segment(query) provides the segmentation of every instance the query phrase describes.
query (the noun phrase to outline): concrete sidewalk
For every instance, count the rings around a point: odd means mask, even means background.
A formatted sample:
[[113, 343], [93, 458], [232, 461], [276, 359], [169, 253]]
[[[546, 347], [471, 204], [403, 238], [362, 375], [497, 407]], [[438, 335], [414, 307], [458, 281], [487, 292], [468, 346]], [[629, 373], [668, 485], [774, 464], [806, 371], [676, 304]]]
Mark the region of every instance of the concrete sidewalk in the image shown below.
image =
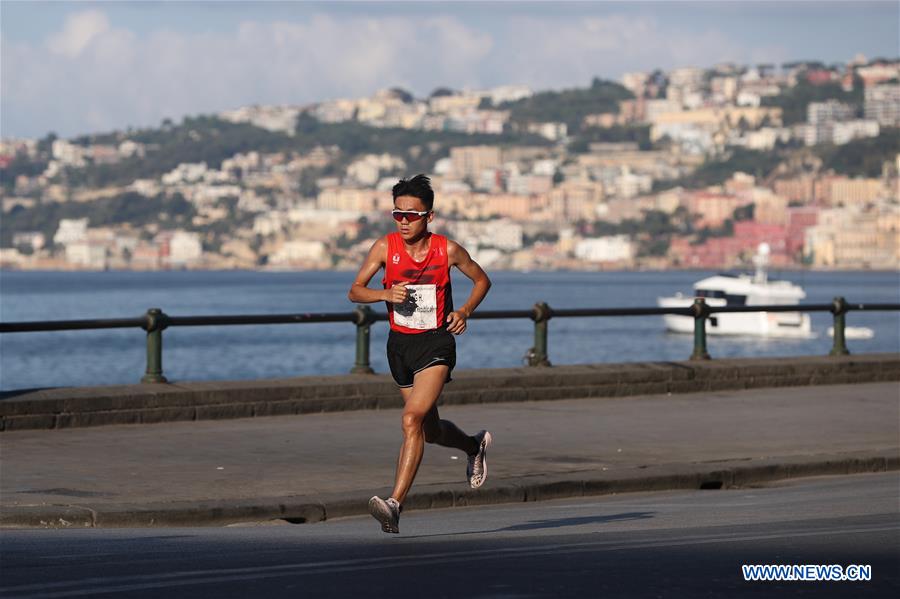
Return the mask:
[[[465, 483], [465, 455], [429, 444], [406, 509], [532, 500], [626, 491], [744, 485], [797, 476], [891, 470], [900, 468], [900, 383], [889, 382], [686, 394], [447, 406], [440, 413], [471, 434], [484, 427], [492, 431], [495, 445], [489, 453], [489, 478], [484, 488], [472, 492]], [[214, 525], [281, 518], [298, 523], [364, 513], [369, 496], [389, 493], [401, 439], [399, 399], [397, 409], [244, 419], [38, 431], [8, 431], [1, 436], [3, 462], [0, 483], [0, 524], [7, 526], [129, 526]]]

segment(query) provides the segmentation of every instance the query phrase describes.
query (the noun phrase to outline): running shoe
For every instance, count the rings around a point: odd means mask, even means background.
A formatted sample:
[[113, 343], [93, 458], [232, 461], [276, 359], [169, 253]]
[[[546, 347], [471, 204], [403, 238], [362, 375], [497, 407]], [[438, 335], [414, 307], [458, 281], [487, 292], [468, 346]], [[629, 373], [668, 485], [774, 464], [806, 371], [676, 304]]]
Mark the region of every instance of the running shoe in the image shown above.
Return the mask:
[[467, 475], [469, 483], [471, 488], [476, 489], [483, 485], [487, 477], [486, 449], [491, 445], [492, 439], [491, 433], [484, 429], [474, 436], [480, 447], [476, 453], [468, 456]]
[[401, 510], [400, 504], [395, 498], [382, 499], [377, 496], [373, 496], [370, 500], [368, 504], [369, 511], [372, 516], [381, 523], [383, 532], [390, 533], [399, 533], [399, 518]]

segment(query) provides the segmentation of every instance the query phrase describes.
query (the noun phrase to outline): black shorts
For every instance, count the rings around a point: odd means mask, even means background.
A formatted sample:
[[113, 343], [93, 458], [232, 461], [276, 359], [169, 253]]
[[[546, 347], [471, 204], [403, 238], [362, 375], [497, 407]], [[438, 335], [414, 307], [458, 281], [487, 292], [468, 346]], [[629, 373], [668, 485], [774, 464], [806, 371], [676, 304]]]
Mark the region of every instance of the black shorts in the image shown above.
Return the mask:
[[390, 330], [387, 345], [387, 357], [392, 376], [399, 387], [404, 388], [412, 387], [415, 374], [429, 367], [437, 365], [446, 365], [450, 367], [445, 383], [452, 380], [450, 374], [456, 363], [456, 346], [454, 336], [445, 329], [441, 328], [417, 334], [405, 334]]

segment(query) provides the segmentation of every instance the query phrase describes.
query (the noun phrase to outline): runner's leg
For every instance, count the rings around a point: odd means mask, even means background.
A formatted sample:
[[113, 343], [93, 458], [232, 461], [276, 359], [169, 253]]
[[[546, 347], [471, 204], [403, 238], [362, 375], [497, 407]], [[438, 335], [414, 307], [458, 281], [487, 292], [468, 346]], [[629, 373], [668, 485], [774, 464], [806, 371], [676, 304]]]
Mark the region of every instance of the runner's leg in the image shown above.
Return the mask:
[[[399, 388], [404, 402], [404, 406], [408, 403], [413, 391], [413, 387]], [[403, 452], [404, 442], [401, 442], [400, 451], [399, 449], [397, 467], [395, 475], [395, 482], [400, 475], [401, 460], [403, 459]]]
[[441, 392], [449, 370], [448, 366], [439, 364], [425, 369], [415, 375], [412, 393], [403, 393], [406, 404], [403, 411], [402, 424], [404, 439], [401, 448], [394, 490], [391, 496], [402, 504], [414, 480], [423, 455], [425, 442], [424, 423], [429, 411], [434, 407]]
[[[480, 447], [476, 438], [466, 434], [451, 421], [440, 419], [436, 403], [428, 412], [423, 423], [423, 430], [425, 442], [461, 450], [468, 455], [476, 453]], [[413, 393], [413, 386], [400, 389], [405, 405]], [[403, 457], [403, 444], [398, 457], [397, 475], [399, 478], [401, 461]]]
[[468, 454], [472, 454], [478, 451], [479, 445], [475, 438], [466, 434], [451, 421], [440, 419], [436, 403], [426, 416], [424, 424], [425, 442], [458, 449]]

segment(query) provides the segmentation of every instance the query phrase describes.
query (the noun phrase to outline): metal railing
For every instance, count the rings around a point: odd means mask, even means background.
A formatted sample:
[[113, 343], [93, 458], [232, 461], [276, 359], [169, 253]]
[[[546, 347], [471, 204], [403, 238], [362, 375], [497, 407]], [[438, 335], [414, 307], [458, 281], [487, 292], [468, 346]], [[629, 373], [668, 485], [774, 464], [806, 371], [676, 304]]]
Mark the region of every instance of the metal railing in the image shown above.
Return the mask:
[[[376, 322], [389, 320], [386, 313], [377, 313], [368, 306], [357, 306], [353, 312], [267, 315], [169, 316], [158, 308], [150, 308], [143, 317], [138, 318], [0, 323], [0, 333], [10, 333], [138, 327], [146, 331], [146, 368], [141, 383], [166, 383], [162, 365], [162, 331], [173, 326], [221, 326], [350, 322], [356, 325], [356, 358], [351, 373], [370, 374], [374, 372], [370, 364], [370, 327]], [[696, 298], [690, 307], [554, 309], [542, 301], [529, 310], [485, 310], [474, 313], [470, 319], [509, 319], [528, 318], [534, 322], [534, 345], [526, 354], [529, 366], [538, 367], [551, 367], [547, 349], [549, 329], [548, 325], [551, 318], [667, 315], [680, 315], [694, 318], [694, 345], [690, 360], [710, 360], [706, 339], [706, 323], [712, 314], [751, 312], [832, 312], [834, 321], [833, 344], [829, 355], [838, 356], [849, 354], [845, 338], [845, 314], [850, 311], [899, 311], [899, 303], [849, 303], [842, 297], [837, 297], [829, 304], [739, 306], [709, 306], [703, 298]]]

